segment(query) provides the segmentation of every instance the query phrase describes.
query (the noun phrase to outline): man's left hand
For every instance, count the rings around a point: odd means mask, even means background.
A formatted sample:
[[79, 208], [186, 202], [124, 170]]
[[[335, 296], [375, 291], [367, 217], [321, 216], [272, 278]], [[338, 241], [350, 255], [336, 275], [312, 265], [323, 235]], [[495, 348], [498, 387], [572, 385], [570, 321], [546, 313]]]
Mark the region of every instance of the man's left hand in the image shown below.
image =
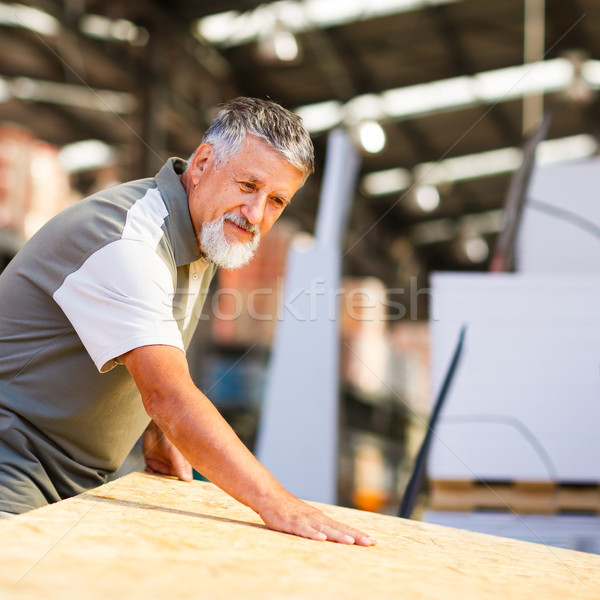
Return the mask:
[[144, 433], [142, 440], [142, 447], [146, 463], [146, 472], [151, 473], [175, 476], [184, 481], [191, 481], [193, 478], [193, 472], [192, 467], [185, 457], [181, 453], [164, 434], [156, 424], [152, 421]]

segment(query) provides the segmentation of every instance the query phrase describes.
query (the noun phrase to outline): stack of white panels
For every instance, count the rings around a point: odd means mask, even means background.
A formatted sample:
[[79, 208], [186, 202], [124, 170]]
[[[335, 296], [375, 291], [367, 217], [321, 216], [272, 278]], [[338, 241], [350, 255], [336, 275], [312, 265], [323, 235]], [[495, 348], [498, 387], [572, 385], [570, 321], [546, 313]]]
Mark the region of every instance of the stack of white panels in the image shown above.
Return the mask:
[[432, 370], [434, 395], [439, 390], [463, 324], [468, 327], [462, 357], [436, 430], [428, 461], [428, 475], [432, 479], [586, 482], [600, 482], [600, 281], [587, 276], [511, 274], [438, 274], [432, 277]]
[[592, 553], [600, 554], [600, 517], [589, 515], [519, 515], [512, 513], [489, 512], [468, 514], [452, 512], [428, 511], [425, 515], [425, 520], [431, 523], [530, 542]]
[[537, 167], [533, 172], [517, 239], [516, 256], [516, 271], [527, 273], [587, 273], [596, 275], [600, 273], [600, 159], [595, 159]]
[[[516, 245], [516, 274], [435, 274], [432, 278], [431, 332], [433, 393], [440, 389], [463, 325], [467, 327], [463, 353], [434, 436], [427, 466], [429, 479], [438, 480], [552, 482], [556, 484], [600, 483], [600, 298], [600, 160], [596, 159], [558, 165], [537, 167], [533, 173]], [[600, 553], [599, 517], [573, 516], [526, 517], [509, 514], [485, 515], [428, 511], [427, 520], [502, 535]], [[595, 530], [593, 537], [579, 536], [582, 525]]]

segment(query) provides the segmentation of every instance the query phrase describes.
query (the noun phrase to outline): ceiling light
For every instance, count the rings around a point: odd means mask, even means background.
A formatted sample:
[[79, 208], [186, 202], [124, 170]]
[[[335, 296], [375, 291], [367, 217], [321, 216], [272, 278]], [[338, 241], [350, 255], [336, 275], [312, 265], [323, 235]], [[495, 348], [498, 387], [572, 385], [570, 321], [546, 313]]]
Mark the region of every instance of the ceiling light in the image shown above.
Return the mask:
[[135, 109], [136, 105], [135, 97], [130, 93], [97, 89], [71, 84], [67, 84], [24, 77], [12, 78], [0, 78], [4, 88], [4, 95], [10, 94], [11, 98], [69, 106], [118, 114], [129, 113]]
[[396, 118], [419, 114], [425, 114], [436, 110], [467, 106], [476, 103], [478, 99], [473, 90], [471, 78], [465, 76], [389, 90], [381, 93], [382, 104], [387, 115]]
[[363, 121], [357, 125], [357, 133], [360, 144], [368, 153], [378, 153], [385, 147], [386, 141], [386, 135], [381, 125], [376, 121]]
[[379, 120], [386, 116], [382, 104], [381, 97], [376, 94], [363, 94], [356, 97], [347, 102], [344, 106], [345, 120], [350, 123], [357, 123], [363, 120]]
[[521, 151], [516, 148], [506, 148], [481, 153], [450, 158], [436, 162], [422, 163], [415, 168], [415, 180], [424, 184], [436, 184], [461, 180], [466, 180], [513, 171], [521, 165]]
[[109, 40], [113, 40], [130, 43], [131, 45], [140, 46], [144, 45], [148, 42], [149, 36], [148, 31], [143, 27], [139, 27], [129, 20], [123, 19], [113, 20], [100, 15], [88, 14], [81, 17], [79, 23], [79, 27], [82, 32], [87, 35], [98, 39]]
[[124, 19], [117, 19], [110, 24], [110, 32], [113, 39], [123, 41], [131, 42], [135, 40], [137, 36], [137, 28], [135, 24], [128, 20]]
[[[393, 194], [409, 188], [413, 181], [421, 185], [431, 185], [478, 178], [514, 171], [521, 165], [522, 151], [518, 148], [506, 148], [496, 150], [446, 159], [435, 162], [422, 163], [414, 167], [414, 178], [407, 169], [392, 169], [370, 173], [364, 176], [361, 182], [361, 187], [365, 193], [372, 196]], [[544, 141], [538, 145], [536, 153], [536, 163], [545, 164], [585, 158], [595, 155], [598, 150], [598, 143], [594, 136], [586, 134]]]
[[335, 127], [341, 123], [344, 117], [344, 113], [342, 109], [342, 104], [338, 101], [333, 100], [331, 101], [317, 103], [296, 108], [294, 112], [301, 117], [304, 125], [309, 131], [314, 133], [327, 130]]
[[[304, 0], [303, 5], [305, 10], [311, 21], [323, 27], [337, 26], [348, 23], [417, 9], [428, 3], [423, 0], [343, 0]], [[430, 3], [435, 4], [445, 3], [438, 0]]]
[[592, 85], [596, 87], [600, 86], [600, 60], [587, 60], [581, 65], [582, 75], [587, 82]]
[[485, 239], [479, 236], [470, 236], [465, 239], [462, 242], [464, 253], [471, 262], [476, 264], [484, 262], [489, 257], [489, 247]]
[[416, 203], [420, 209], [426, 212], [431, 212], [437, 209], [440, 203], [440, 197], [438, 189], [432, 185], [425, 185], [423, 186], [417, 186], [414, 192], [414, 198]]
[[375, 172], [366, 175], [362, 178], [361, 187], [366, 194], [372, 196], [387, 195], [402, 190], [406, 189], [411, 185], [412, 179], [410, 171], [399, 168]]
[[293, 62], [297, 60], [300, 54], [300, 48], [295, 35], [280, 24], [276, 23], [272, 27], [266, 30], [263, 37], [257, 42], [257, 53], [260, 59], [264, 62]]
[[553, 59], [553, 60], [484, 72], [471, 76], [465, 76], [384, 91], [381, 96], [384, 109], [388, 117], [402, 118], [457, 108], [463, 108], [482, 102], [491, 103], [509, 100], [531, 94], [558, 91], [568, 86], [573, 76], [573, 65], [566, 59]]
[[584, 72], [584, 66], [588, 60], [589, 56], [587, 52], [575, 49], [563, 52], [562, 56], [572, 63], [572, 75], [570, 83], [562, 93], [562, 96], [568, 101], [584, 105], [589, 104], [595, 99], [597, 92], [593, 89], [592, 84], [588, 80]]
[[288, 31], [280, 31], [275, 34], [273, 41], [275, 53], [280, 60], [286, 62], [292, 62], [299, 56], [299, 49], [295, 35]]
[[223, 44], [231, 37], [236, 20], [241, 14], [237, 11], [227, 11], [222, 13], [218, 13], [204, 17], [197, 22], [196, 28], [199, 35], [206, 41], [217, 44]]
[[[338, 122], [347, 117], [351, 123], [364, 119], [390, 119], [399, 120], [444, 111], [460, 109], [482, 103], [492, 104], [536, 94], [560, 92], [569, 88], [573, 81], [575, 69], [572, 61], [566, 58], [558, 58], [551, 60], [484, 72], [471, 76], [464, 76], [387, 90], [378, 95], [370, 94], [355, 97], [343, 106], [339, 105]], [[600, 88], [600, 61], [588, 60], [581, 65], [581, 78], [593, 88]], [[318, 107], [320, 104], [302, 106], [295, 110], [309, 112], [313, 106]], [[307, 122], [308, 131], [314, 131]]]
[[540, 164], [545, 164], [559, 162], [567, 160], [574, 160], [593, 156], [598, 151], [598, 142], [594, 136], [586, 134], [582, 134], [553, 140], [546, 140], [540, 143], [536, 152], [536, 161]]
[[111, 20], [105, 17], [98, 15], [86, 14], [79, 20], [79, 27], [82, 32], [92, 37], [103, 39], [108, 39], [111, 37], [110, 32], [110, 26]]
[[47, 13], [41, 10], [20, 4], [14, 4], [0, 3], [0, 24], [28, 29], [42, 35], [59, 35], [61, 28], [59, 21]]
[[259, 6], [253, 10], [242, 12], [232, 11], [206, 16], [198, 21], [194, 30], [204, 41], [224, 47], [230, 47], [259, 40], [265, 28], [265, 22], [268, 18], [268, 14], [273, 15], [292, 32], [299, 32], [336, 26], [414, 10], [419, 8], [458, 2], [463, 0], [287, 0], [282, 0]]
[[573, 65], [569, 60], [561, 58], [521, 65], [480, 73], [472, 77], [477, 98], [487, 102], [506, 101], [524, 96], [542, 93], [556, 92], [568, 86], [572, 78], [573, 72]]

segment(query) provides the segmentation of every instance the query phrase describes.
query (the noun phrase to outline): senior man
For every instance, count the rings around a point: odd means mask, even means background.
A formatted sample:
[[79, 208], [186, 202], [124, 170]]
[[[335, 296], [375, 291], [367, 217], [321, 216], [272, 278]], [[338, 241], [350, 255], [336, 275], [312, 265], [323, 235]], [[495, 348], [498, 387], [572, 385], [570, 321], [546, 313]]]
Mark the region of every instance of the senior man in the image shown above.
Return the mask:
[[142, 433], [147, 470], [191, 480], [192, 467], [238, 500], [255, 510], [270, 528], [314, 539], [369, 545], [375, 543], [368, 535], [331, 519], [286, 491], [244, 446], [207, 397], [192, 383], [185, 352], [195, 329], [207, 289], [217, 268], [238, 268], [251, 260], [261, 237], [267, 233], [313, 169], [313, 150], [310, 138], [297, 116], [271, 101], [239, 97], [223, 106], [188, 162], [170, 158], [155, 177], [118, 185], [81, 201], [55, 217], [28, 242], [0, 276], [0, 512], [16, 514], [66, 498], [102, 483], [118, 468]]

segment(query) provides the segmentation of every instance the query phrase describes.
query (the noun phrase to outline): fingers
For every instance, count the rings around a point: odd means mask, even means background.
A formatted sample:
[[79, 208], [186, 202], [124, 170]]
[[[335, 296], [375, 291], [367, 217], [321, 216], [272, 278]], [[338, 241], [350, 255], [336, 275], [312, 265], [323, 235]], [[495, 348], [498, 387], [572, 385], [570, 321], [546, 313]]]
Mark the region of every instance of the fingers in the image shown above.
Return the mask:
[[310, 539], [320, 541], [331, 541], [347, 545], [372, 546], [377, 543], [375, 539], [359, 530], [334, 520], [318, 509], [302, 501], [287, 492], [287, 496], [278, 496], [274, 502], [271, 497], [268, 504], [258, 511], [265, 524], [272, 529]]
[[181, 456], [181, 460], [173, 455], [169, 460], [146, 457], [146, 465], [145, 472], [153, 474], [159, 474], [163, 475], [174, 476], [183, 481], [192, 481], [193, 477], [193, 471], [191, 465]]
[[178, 469], [176, 474], [179, 479], [183, 481], [189, 482], [193, 480], [193, 471], [191, 466], [189, 463], [180, 469]]
[[377, 540], [374, 538], [366, 534], [362, 534], [356, 537], [355, 538], [355, 543], [356, 545], [365, 546], [372, 546], [377, 544]]
[[371, 546], [377, 543], [375, 539], [360, 531], [337, 522], [333, 521], [334, 525], [332, 526], [325, 526], [320, 530], [326, 535], [328, 540], [344, 544], [354, 544], [362, 546]]
[[286, 527], [281, 528], [283, 531], [318, 541], [329, 541], [349, 545], [372, 546], [377, 543], [375, 539], [363, 532], [332, 519], [320, 511], [316, 510], [307, 510], [309, 511], [296, 512], [292, 522]]
[[359, 532], [354, 535], [349, 534], [334, 528], [327, 528], [319, 530], [313, 530], [314, 533], [302, 536], [319, 541], [330, 541], [348, 545], [371, 546], [375, 545], [377, 542], [374, 538], [366, 534]]
[[180, 480], [187, 481], [192, 481], [193, 477], [193, 471], [191, 466], [189, 462], [181, 455], [180, 455], [173, 458], [172, 464], [174, 473]]
[[355, 544], [355, 539], [350, 535], [336, 529], [332, 528], [327, 528], [327, 534], [324, 530], [323, 532], [326, 536], [327, 540], [343, 544], [350, 545]]
[[298, 534], [302, 537], [306, 537], [313, 540], [318, 541], [326, 541], [328, 538], [326, 534], [325, 533], [312, 528], [310, 528], [306, 534]]
[[148, 472], [174, 476], [184, 481], [192, 481], [193, 477], [193, 469], [189, 462], [181, 453], [173, 443], [156, 427], [149, 427], [144, 434], [143, 443], [143, 449]]
[[150, 459], [146, 459], [146, 463], [145, 472], [151, 474], [170, 475], [173, 474], [169, 472], [168, 466], [164, 463], [156, 460]]
[[364, 535], [364, 534], [355, 540], [356, 544], [362, 546], [372, 546], [377, 544], [377, 540], [369, 535]]
[[191, 464], [187, 460], [174, 446], [172, 446], [169, 453], [169, 458], [170, 458], [172, 474], [184, 481], [192, 481], [193, 477], [193, 472]]

